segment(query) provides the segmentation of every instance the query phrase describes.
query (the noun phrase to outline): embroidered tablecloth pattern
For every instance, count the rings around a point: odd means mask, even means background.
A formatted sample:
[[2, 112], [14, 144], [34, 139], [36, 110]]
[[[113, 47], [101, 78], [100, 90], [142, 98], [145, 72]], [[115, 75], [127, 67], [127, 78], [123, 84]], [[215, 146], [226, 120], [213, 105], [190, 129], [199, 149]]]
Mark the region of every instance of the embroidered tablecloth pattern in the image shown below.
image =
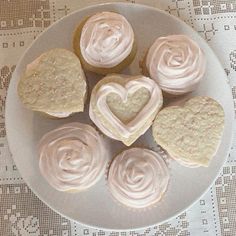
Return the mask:
[[[62, 17], [78, 9], [92, 4], [106, 2], [97, 0], [0, 0], [0, 236], [76, 236], [80, 235], [105, 236], [184, 236], [236, 236], [236, 139], [234, 140], [230, 155], [221, 173], [213, 185], [202, 198], [189, 209], [176, 218], [163, 224], [140, 231], [122, 232], [118, 233], [92, 229], [70, 221], [54, 212], [36, 197], [22, 179], [13, 161], [7, 145], [4, 120], [6, 92], [13, 72], [19, 58], [33, 40], [47, 27]], [[209, 44], [220, 59], [232, 88], [232, 93], [236, 108], [236, 0], [134, 0], [127, 2], [136, 3], [141, 3], [157, 7], [180, 18], [195, 29]]]

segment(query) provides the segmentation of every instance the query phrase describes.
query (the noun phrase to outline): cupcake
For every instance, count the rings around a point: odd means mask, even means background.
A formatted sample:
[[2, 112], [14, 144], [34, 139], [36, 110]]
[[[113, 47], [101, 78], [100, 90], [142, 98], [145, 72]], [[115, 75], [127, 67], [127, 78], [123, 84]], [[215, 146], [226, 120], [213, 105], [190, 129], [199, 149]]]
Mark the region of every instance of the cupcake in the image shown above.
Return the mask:
[[18, 84], [18, 95], [23, 104], [29, 109], [40, 112], [49, 116], [59, 118], [64, 118], [69, 116], [74, 113], [83, 111], [86, 98], [86, 89], [87, 91], [86, 79], [78, 57], [73, 53], [65, 49], [57, 48], [48, 51], [42, 54], [31, 63], [28, 64]]
[[153, 44], [148, 51], [144, 64], [145, 70], [152, 79], [156, 81], [164, 92], [168, 94], [173, 96], [185, 94], [195, 90], [198, 86], [204, 75], [206, 68], [206, 60], [203, 52], [197, 44], [197, 43], [188, 37], [184, 35], [169, 35], [171, 36], [157, 38]]
[[91, 119], [100, 130], [109, 137], [123, 142], [125, 145], [129, 146], [143, 134], [144, 134], [151, 125], [156, 115], [161, 108], [163, 103], [162, 93], [155, 81], [141, 75], [135, 76], [130, 76], [117, 74], [113, 74], [107, 76], [98, 82], [92, 91], [90, 102], [89, 113]]
[[121, 203], [130, 208], [142, 209], [154, 206], [158, 201], [160, 201], [167, 189], [168, 184], [169, 180], [169, 171], [167, 166], [165, 162], [159, 154], [150, 150], [141, 148], [133, 148], [125, 151], [115, 157], [110, 166], [108, 174], [108, 186], [111, 193], [114, 198], [117, 202]]
[[160, 111], [154, 121], [152, 129], [154, 138], [157, 144], [158, 144], [168, 152], [170, 156], [184, 166], [193, 168], [202, 166], [205, 167], [209, 166], [210, 162], [217, 152], [221, 139], [224, 127], [224, 111], [220, 104], [212, 98], [203, 96], [201, 97], [195, 97], [190, 99], [181, 106], [169, 106]]
[[136, 48], [134, 36], [134, 32], [130, 24], [125, 17], [117, 13], [111, 12], [100, 12], [92, 16], [91, 16], [80, 23], [74, 34], [73, 45], [75, 53], [78, 55], [83, 65], [84, 69], [100, 74], [106, 74], [119, 72], [129, 65], [133, 60], [135, 56], [136, 52]]
[[51, 131], [43, 136], [39, 144], [39, 167], [42, 175], [50, 185], [59, 191], [65, 191], [74, 192], [86, 190], [96, 184], [105, 173], [108, 161], [108, 157], [104, 141], [97, 131], [92, 127], [86, 124], [78, 123], [70, 123]]

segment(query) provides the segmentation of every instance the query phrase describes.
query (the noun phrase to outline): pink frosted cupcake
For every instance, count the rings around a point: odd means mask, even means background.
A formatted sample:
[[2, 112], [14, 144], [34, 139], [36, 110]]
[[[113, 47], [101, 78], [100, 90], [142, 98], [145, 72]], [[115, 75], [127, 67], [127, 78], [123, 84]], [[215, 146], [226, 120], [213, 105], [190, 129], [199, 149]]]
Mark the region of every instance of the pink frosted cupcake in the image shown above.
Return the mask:
[[141, 148], [131, 148], [121, 153], [115, 157], [109, 169], [108, 174], [108, 185], [111, 193], [114, 198], [119, 202], [131, 208], [141, 209], [146, 208], [152, 206], [162, 199], [162, 195], [166, 192], [169, 180], [169, 173], [168, 168], [165, 162], [159, 154], [150, 150]]
[[157, 38], [150, 48], [147, 54], [144, 67], [146, 71], [152, 79], [156, 81], [164, 92], [168, 94], [175, 95], [181, 95], [195, 90], [198, 86], [204, 75], [206, 67], [206, 60], [203, 52], [196, 42], [184, 35], [169, 35], [171, 36], [161, 37]]
[[75, 53], [77, 54], [86, 70], [105, 75], [111, 73], [118, 73], [129, 65], [133, 60], [136, 54], [137, 49], [135, 39], [134, 32], [132, 26], [124, 16], [114, 12], [108, 12], [99, 12], [93, 15], [88, 17], [81, 22], [78, 26], [74, 34], [73, 41], [73, 45]]
[[104, 141], [97, 131], [92, 127], [86, 124], [78, 123], [71, 123], [62, 126], [44, 135], [39, 144], [39, 166], [41, 173], [51, 186], [60, 191], [65, 191], [74, 192], [86, 190], [98, 182], [100, 178], [104, 175], [107, 165], [108, 157]]

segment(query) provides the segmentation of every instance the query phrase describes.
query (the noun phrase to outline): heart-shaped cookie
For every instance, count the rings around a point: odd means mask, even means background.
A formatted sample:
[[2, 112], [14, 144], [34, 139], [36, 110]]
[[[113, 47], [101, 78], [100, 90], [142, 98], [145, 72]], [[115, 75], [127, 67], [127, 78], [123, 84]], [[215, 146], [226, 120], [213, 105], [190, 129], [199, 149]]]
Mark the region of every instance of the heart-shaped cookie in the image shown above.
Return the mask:
[[92, 92], [90, 104], [90, 117], [103, 133], [112, 138], [121, 141], [128, 146], [131, 144], [150, 127], [157, 113], [161, 109], [163, 102], [162, 93], [157, 84], [152, 80], [143, 76], [127, 76], [114, 74], [105, 77], [95, 86]]
[[194, 97], [187, 101], [182, 107], [176, 106], [171, 106], [164, 109], [159, 113], [155, 119], [153, 126], [153, 135], [156, 142], [166, 150], [172, 158], [176, 159], [179, 163], [188, 167], [194, 167], [203, 166], [207, 167], [209, 163], [216, 153], [222, 136], [224, 125], [224, 111], [220, 104], [210, 97]]
[[87, 88], [85, 75], [81, 66], [80, 60], [78, 59], [76, 55], [68, 50], [61, 48], [54, 48], [43, 53], [36, 58], [36, 59], [26, 66], [25, 70], [20, 79], [18, 85], [18, 94], [21, 101], [27, 108], [36, 111], [49, 115], [49, 117], [64, 118], [69, 117], [72, 113], [81, 112], [84, 110], [84, 105], [86, 98]]

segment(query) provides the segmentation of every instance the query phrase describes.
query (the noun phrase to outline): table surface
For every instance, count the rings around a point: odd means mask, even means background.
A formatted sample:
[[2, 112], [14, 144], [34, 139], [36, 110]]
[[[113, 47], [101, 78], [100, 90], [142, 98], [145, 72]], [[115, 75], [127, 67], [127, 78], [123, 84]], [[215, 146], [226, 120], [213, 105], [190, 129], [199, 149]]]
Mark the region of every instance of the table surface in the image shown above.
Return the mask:
[[[236, 138], [234, 142], [229, 157], [217, 179], [205, 195], [196, 203], [182, 214], [166, 223], [140, 231], [120, 232], [112, 232], [92, 229], [71, 221], [57, 214], [38, 199], [32, 192], [22, 179], [11, 157], [6, 138], [4, 119], [6, 94], [10, 79], [19, 58], [29, 45], [45, 28], [62, 17], [76, 10], [89, 5], [109, 1], [89, 0], [0, 0], [0, 204], [0, 235], [7, 236], [75, 236], [82, 235], [103, 236], [107, 235], [116, 236], [147, 236], [151, 235], [160, 236], [236, 236]], [[209, 44], [213, 49], [224, 67], [231, 87], [236, 111], [236, 0], [135, 0], [126, 2], [147, 4], [161, 9], [180, 18], [195, 29]]]

